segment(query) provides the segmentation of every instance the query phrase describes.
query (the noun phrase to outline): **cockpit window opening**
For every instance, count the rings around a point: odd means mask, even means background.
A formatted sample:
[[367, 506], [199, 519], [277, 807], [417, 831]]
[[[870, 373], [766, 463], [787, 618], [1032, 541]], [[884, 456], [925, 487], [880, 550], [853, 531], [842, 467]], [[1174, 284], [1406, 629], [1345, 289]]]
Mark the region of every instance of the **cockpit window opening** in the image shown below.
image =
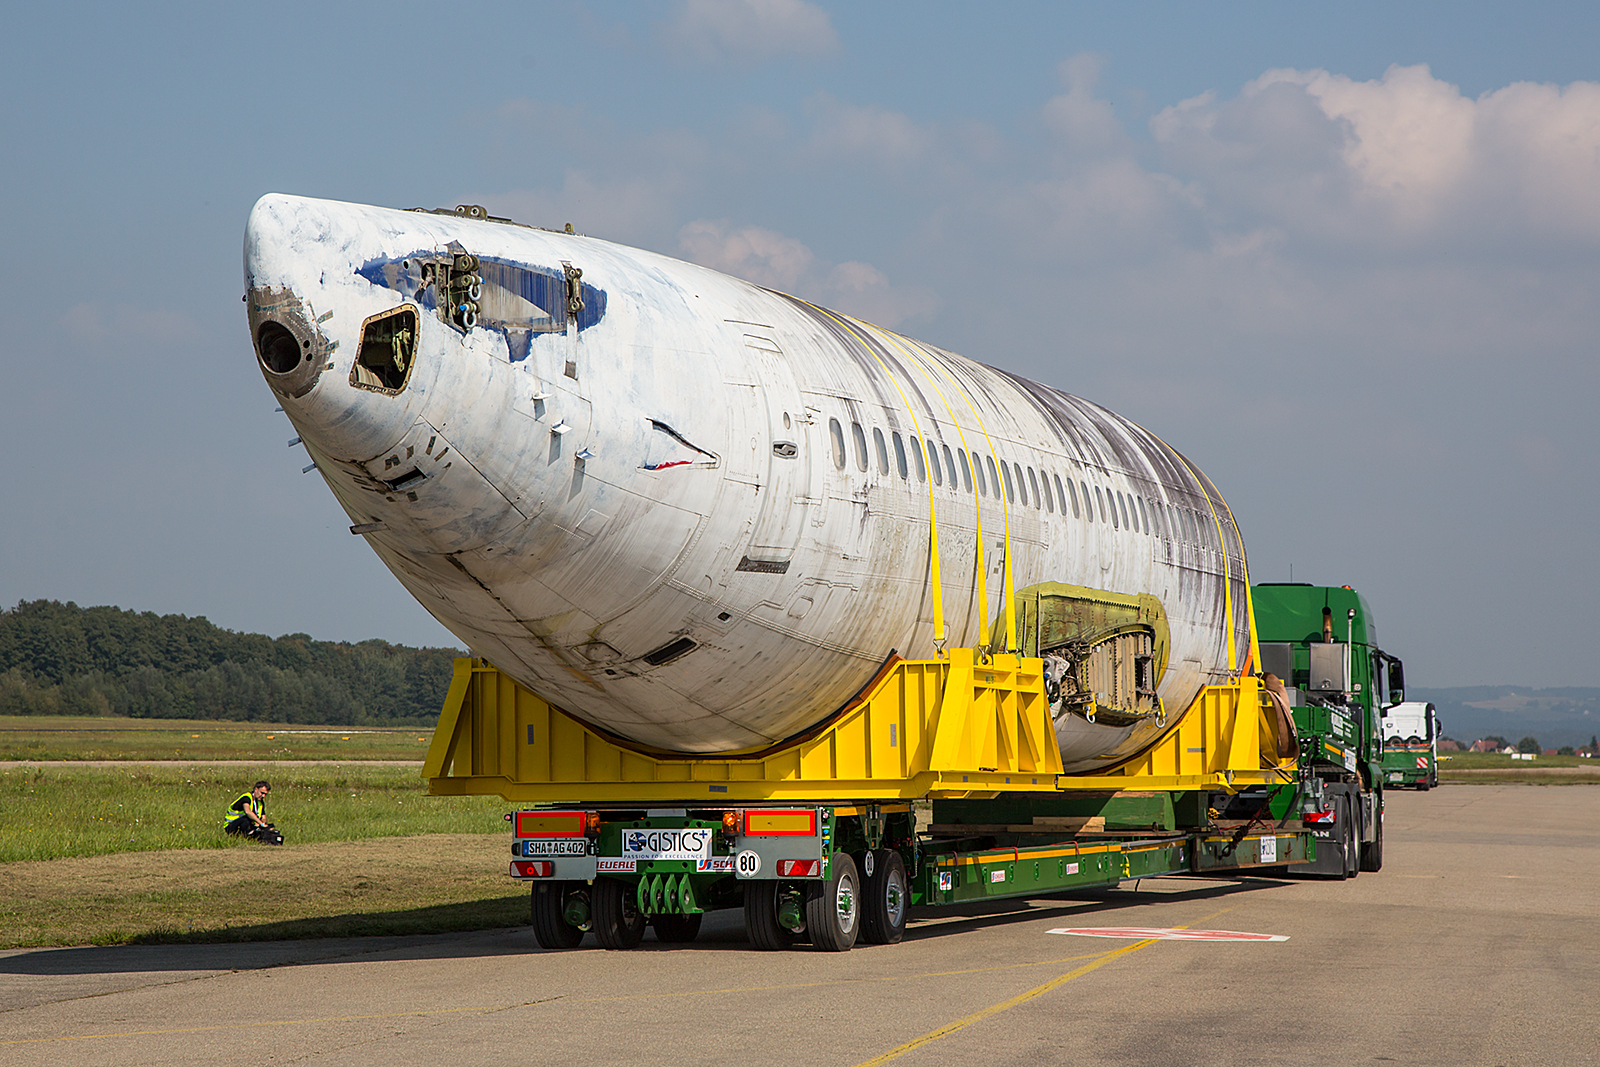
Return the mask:
[[349, 382], [355, 386], [393, 395], [404, 390], [414, 363], [417, 335], [417, 314], [414, 306], [408, 304], [370, 317], [363, 322], [360, 341]]
[[999, 466], [1004, 479], [1007, 502], [1015, 503], [1015, 490], [1012, 479], [1011, 472], [1006, 463], [1002, 461]]
[[892, 431], [891, 434], [899, 477], [903, 480], [908, 480], [908, 467], [905, 446], [899, 431]]
[[1095, 496], [1098, 506], [1099, 518], [1102, 523], [1107, 521], [1104, 496], [1101, 489], [1098, 485], [1094, 489]]
[[1056, 475], [1056, 495], [1062, 502], [1062, 513], [1064, 517], [1069, 496], [1074, 519], [1081, 518], [1076, 490], [1071, 478], [1066, 479], [1065, 485], [1066, 493], [1063, 493], [1062, 480]]
[[1036, 509], [1040, 507], [1042, 502], [1040, 498], [1039, 484], [1034, 469], [1030, 466], [1027, 470], [1028, 482], [1033, 494], [1033, 502]]
[[993, 457], [986, 455], [984, 458], [988, 466], [990, 481], [993, 487], [992, 493], [997, 500], [1001, 498], [1002, 494], [1002, 480], [997, 472]]
[[1039, 475], [1045, 504], [1047, 512], [1051, 514], [1055, 513], [1054, 497], [1050, 490], [1050, 473], [1041, 468]]
[[832, 445], [832, 455], [836, 469], [844, 470], [846, 461], [846, 455], [845, 444], [841, 425], [836, 418], [829, 418], [829, 428]]
[[974, 451], [971, 457], [973, 471], [979, 496], [989, 495], [981, 457]]
[[964, 490], [970, 495], [973, 491], [973, 483], [971, 471], [968, 465], [968, 458], [963, 449], [957, 448], [956, 453]]
[[917, 437], [913, 435], [909, 439], [916, 476], [919, 483], [926, 483], [926, 475], [921, 443]]
[[952, 489], [956, 490], [960, 483], [958, 472], [951, 450], [947, 444], [942, 444], [941, 448]]
[[1012, 462], [1011, 467], [1016, 484], [1017, 493], [1020, 499], [1020, 503], [1025, 507], [1028, 503], [1027, 487], [1023, 477], [1022, 470], [1019, 464]]
[[859, 471], [864, 472], [868, 470], [868, 457], [866, 440], [863, 428], [859, 422], [852, 421], [852, 434], [856, 465]]
[[930, 441], [928, 445], [928, 456], [933, 483], [937, 486], [943, 486], [943, 475], [939, 459], [938, 446]]
[[1146, 509], [1142, 496], [1136, 497], [1139, 514], [1142, 521], [1143, 530], [1147, 535], [1151, 534], [1150, 521], [1149, 513]]
[[878, 471], [880, 475], [887, 475], [889, 471], [889, 459], [885, 440], [882, 430], [877, 427], [873, 427], [873, 438], [878, 465]]
[[1119, 491], [1117, 495], [1118, 502], [1122, 515], [1124, 527], [1132, 529], [1137, 533], [1137, 524], [1130, 521], [1128, 510], [1127, 498]]

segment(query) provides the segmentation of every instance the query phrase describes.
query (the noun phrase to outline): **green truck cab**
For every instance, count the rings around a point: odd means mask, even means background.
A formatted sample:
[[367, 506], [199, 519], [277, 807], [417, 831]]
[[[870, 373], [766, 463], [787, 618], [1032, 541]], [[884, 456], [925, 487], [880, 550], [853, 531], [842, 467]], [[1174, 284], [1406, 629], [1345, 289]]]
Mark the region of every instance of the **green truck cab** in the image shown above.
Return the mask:
[[1384, 794], [1384, 719], [1388, 708], [1405, 700], [1402, 661], [1379, 648], [1373, 614], [1365, 598], [1347, 586], [1316, 586], [1304, 583], [1262, 583], [1251, 588], [1262, 673], [1281, 681], [1283, 696], [1297, 733], [1300, 757], [1300, 779], [1294, 786], [1277, 789], [1271, 805], [1276, 816], [1290, 817], [1297, 813], [1317, 838], [1317, 858], [1303, 872], [1342, 879], [1382, 868]]
[[1438, 784], [1437, 744], [1439, 735], [1439, 724], [1434, 705], [1426, 702], [1408, 701], [1388, 708], [1383, 722], [1384, 751], [1382, 762], [1384, 783], [1391, 788], [1410, 788], [1425, 792]]

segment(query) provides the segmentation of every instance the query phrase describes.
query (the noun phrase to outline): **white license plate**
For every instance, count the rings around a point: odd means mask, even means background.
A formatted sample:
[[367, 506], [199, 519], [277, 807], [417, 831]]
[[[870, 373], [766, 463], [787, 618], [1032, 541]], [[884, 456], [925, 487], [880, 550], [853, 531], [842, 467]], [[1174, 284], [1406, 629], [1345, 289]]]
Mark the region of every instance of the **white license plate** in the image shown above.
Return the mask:
[[556, 839], [552, 840], [526, 840], [522, 842], [522, 856], [527, 857], [570, 856], [583, 856], [587, 854], [587, 842], [583, 839]]

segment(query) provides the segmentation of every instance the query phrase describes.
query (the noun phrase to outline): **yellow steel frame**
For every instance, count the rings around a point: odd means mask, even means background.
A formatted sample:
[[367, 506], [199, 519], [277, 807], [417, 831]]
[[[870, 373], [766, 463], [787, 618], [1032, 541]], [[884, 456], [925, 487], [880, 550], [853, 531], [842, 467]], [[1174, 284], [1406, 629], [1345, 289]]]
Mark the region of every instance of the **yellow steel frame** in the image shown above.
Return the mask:
[[1041, 660], [1001, 654], [981, 662], [971, 649], [956, 648], [945, 659], [896, 662], [883, 672], [869, 691], [813, 734], [761, 752], [735, 756], [678, 756], [638, 751], [575, 720], [480, 659], [460, 659], [422, 772], [434, 795], [499, 795], [510, 801], [557, 804], [749, 801], [782, 802], [984, 797], [1003, 792], [1052, 792], [1081, 789], [1235, 788], [1292, 774], [1293, 763], [1265, 765], [1261, 752], [1276, 751], [1272, 718], [1262, 712], [1255, 678], [1209, 688], [1157, 747], [1138, 760], [1092, 777], [1065, 776], [1044, 689]]

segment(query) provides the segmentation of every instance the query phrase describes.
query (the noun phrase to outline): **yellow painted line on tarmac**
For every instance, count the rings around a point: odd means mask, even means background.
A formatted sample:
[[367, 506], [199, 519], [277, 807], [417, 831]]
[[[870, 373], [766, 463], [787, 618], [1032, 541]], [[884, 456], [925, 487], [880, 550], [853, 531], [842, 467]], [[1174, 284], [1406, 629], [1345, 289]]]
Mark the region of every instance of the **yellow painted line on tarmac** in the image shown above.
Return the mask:
[[559, 1001], [573, 1005], [686, 998], [700, 996], [759, 993], [958, 976], [1054, 965], [1097, 957], [1102, 954], [1086, 954], [1059, 958], [945, 971], [921, 972], [903, 975], [827, 980], [813, 982], [581, 998], [555, 997], [509, 1004], [442, 1009], [430, 1009], [369, 1014], [252, 1021], [190, 1027], [85, 1034], [38, 1038], [0, 1040], [0, 1046], [239, 1030], [252, 1028], [289, 1026], [477, 1013], [488, 1014], [519, 1008], [534, 1007]]
[[[1157, 939], [1146, 939], [1102, 955], [1093, 961], [1002, 1002], [986, 1007], [922, 1035], [861, 1063], [856, 1067], [878, 1067], [977, 1023], [1048, 993], [1072, 980], [1087, 974], [1115, 960], [1157, 943]], [[1236, 905], [1197, 919], [1196, 923], [1204, 923], [1243, 905]], [[1179, 926], [1172, 929], [1187, 929], [1191, 926]]]

